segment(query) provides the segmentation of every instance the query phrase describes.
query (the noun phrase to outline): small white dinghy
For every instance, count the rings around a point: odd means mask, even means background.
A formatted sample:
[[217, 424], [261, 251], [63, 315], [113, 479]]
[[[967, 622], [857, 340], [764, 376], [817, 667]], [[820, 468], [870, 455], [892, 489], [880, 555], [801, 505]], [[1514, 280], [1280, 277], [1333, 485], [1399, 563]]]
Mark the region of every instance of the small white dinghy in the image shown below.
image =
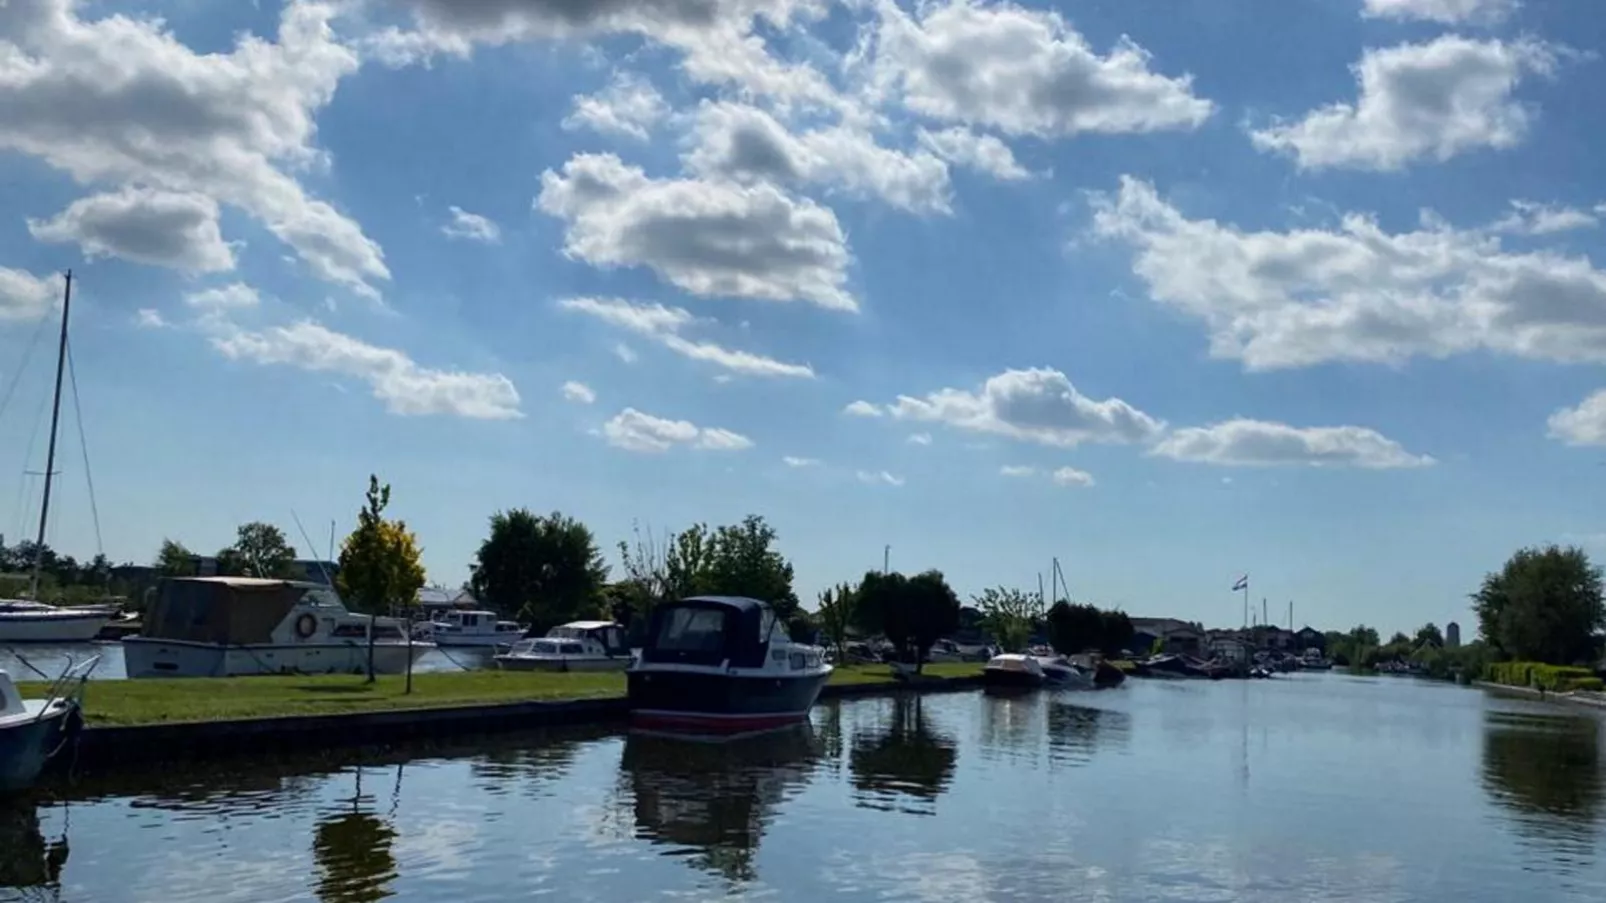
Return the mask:
[[71, 665], [54, 681], [44, 699], [24, 700], [9, 674], [0, 669], [0, 796], [24, 791], [30, 788], [48, 763], [67, 743], [82, 726], [81, 702], [83, 685], [99, 660], [98, 655], [83, 662]]
[[553, 628], [543, 637], [521, 639], [506, 652], [493, 657], [498, 667], [508, 670], [574, 671], [623, 671], [631, 664], [632, 656], [627, 644], [624, 629], [616, 623], [607, 621], [575, 621]]

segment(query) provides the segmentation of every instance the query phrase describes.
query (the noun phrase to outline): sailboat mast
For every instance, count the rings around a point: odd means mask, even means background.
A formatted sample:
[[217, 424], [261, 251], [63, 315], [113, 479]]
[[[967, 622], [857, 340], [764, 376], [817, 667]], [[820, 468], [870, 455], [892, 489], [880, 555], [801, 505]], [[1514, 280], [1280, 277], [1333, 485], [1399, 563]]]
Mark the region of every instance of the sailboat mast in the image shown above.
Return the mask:
[[66, 360], [72, 279], [72, 273], [69, 269], [65, 274], [64, 298], [58, 348], [58, 358], [55, 377], [54, 393], [41, 510], [39, 519], [30, 589], [30, 596], [37, 601], [52, 487], [65, 364]]

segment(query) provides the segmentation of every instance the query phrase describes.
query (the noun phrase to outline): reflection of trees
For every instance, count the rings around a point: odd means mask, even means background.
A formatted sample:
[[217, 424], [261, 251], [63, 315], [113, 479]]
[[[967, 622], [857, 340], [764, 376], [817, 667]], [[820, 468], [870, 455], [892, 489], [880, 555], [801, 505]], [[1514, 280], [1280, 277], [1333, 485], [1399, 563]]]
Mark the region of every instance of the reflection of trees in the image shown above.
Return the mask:
[[315, 829], [313, 851], [318, 870], [317, 894], [324, 903], [373, 903], [391, 895], [392, 891], [386, 885], [397, 876], [397, 865], [392, 849], [397, 833], [384, 819], [363, 811], [362, 772], [359, 768], [356, 774], [356, 792], [350, 801], [352, 809], [320, 820]]
[[1075, 765], [1087, 764], [1102, 745], [1124, 745], [1130, 737], [1131, 717], [1125, 712], [1070, 704], [1056, 700], [1049, 702], [1047, 711], [1049, 754], [1051, 761]]
[[891, 716], [881, 728], [855, 733], [850, 754], [850, 765], [859, 805], [869, 808], [935, 815], [934, 802], [952, 780], [956, 769], [957, 749], [953, 739], [930, 729], [925, 721], [919, 695], [900, 695], [894, 698]]
[[59, 890], [61, 873], [69, 853], [66, 837], [56, 841], [47, 841], [42, 833], [36, 805], [29, 800], [0, 801], [0, 888], [19, 890], [25, 894], [36, 892], [53, 897]]
[[469, 763], [471, 777], [482, 792], [493, 795], [500, 795], [515, 791], [534, 796], [542, 795], [549, 783], [562, 776], [573, 761], [581, 744], [614, 734], [612, 729], [593, 727], [556, 729], [523, 736], [512, 742], [500, 743], [474, 757]]
[[1600, 727], [1594, 718], [1490, 710], [1486, 713], [1483, 748], [1483, 784], [1491, 798], [1514, 812], [1518, 830], [1537, 841], [1562, 844], [1586, 855], [1594, 850], [1593, 834], [1606, 796], [1606, 781], [1600, 769]]
[[638, 835], [658, 843], [690, 848], [700, 866], [737, 882], [754, 878], [753, 862], [762, 833], [782, 796], [806, 782], [818, 758], [818, 742], [807, 723], [795, 729], [720, 742], [707, 742], [632, 733], [626, 740], [620, 766], [631, 782]]

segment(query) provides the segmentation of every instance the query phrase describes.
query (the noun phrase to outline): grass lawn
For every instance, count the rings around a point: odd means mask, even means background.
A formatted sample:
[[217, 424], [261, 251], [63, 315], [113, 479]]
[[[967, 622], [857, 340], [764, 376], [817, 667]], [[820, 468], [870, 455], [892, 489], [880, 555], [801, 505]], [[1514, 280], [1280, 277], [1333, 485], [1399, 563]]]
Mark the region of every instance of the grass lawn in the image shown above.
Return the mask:
[[[87, 722], [93, 725], [126, 725], [442, 707], [540, 700], [560, 700], [622, 696], [626, 687], [623, 673], [553, 673], [488, 670], [414, 674], [412, 695], [404, 695], [405, 677], [383, 675], [370, 685], [361, 676], [262, 676], [227, 678], [153, 679], [90, 681], [85, 698]], [[885, 665], [838, 667], [830, 683], [856, 684], [891, 680], [890, 670]], [[979, 674], [980, 665], [927, 665], [926, 673], [944, 678]], [[48, 685], [37, 682], [19, 684], [23, 697], [42, 697]]]

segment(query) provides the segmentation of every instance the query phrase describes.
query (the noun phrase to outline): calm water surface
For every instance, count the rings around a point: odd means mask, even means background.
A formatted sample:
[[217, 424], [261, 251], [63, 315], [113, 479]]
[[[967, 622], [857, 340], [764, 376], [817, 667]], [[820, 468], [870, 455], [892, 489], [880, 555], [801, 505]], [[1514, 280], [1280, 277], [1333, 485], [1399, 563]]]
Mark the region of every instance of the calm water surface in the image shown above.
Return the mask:
[[1005, 699], [969, 694], [846, 702], [817, 707], [810, 729], [723, 745], [700, 745], [596, 730], [542, 734], [391, 758], [264, 764], [213, 773], [186, 768], [107, 785], [87, 776], [62, 798], [0, 809], [0, 900], [159, 901], [593, 900], [720, 899], [891, 901], [1059, 900], [1597, 902], [1606, 899], [1606, 725], [1591, 713], [1402, 679], [1300, 675], [1263, 682], [1131, 682], [1121, 690]]

